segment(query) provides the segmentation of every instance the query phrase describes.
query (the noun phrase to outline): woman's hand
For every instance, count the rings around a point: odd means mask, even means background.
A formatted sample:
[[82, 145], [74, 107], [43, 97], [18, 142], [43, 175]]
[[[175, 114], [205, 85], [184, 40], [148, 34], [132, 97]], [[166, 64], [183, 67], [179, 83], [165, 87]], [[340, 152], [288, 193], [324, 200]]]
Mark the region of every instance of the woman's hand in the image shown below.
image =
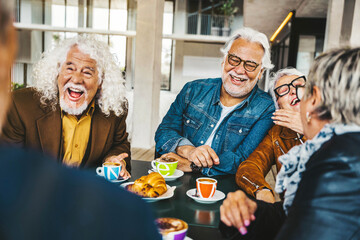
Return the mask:
[[281, 126], [286, 127], [300, 134], [303, 134], [303, 127], [301, 121], [300, 114], [299, 112], [283, 109], [278, 109], [280, 110], [276, 110], [273, 114], [274, 116], [272, 117], [274, 124]]
[[121, 177], [126, 180], [127, 178], [128, 180], [131, 176], [130, 174], [126, 169], [126, 163], [124, 159], [129, 156], [128, 155], [127, 153], [123, 153], [116, 156], [111, 156], [106, 159], [105, 162], [114, 162], [119, 163], [122, 167], [121, 166], [120, 177]]
[[255, 216], [254, 214], [257, 208], [257, 204], [246, 196], [244, 192], [240, 190], [235, 192], [229, 193], [220, 208], [220, 217], [222, 222], [228, 226], [233, 226], [237, 228], [242, 235], [246, 235], [247, 231], [246, 227], [250, 226], [251, 221], [255, 221]]

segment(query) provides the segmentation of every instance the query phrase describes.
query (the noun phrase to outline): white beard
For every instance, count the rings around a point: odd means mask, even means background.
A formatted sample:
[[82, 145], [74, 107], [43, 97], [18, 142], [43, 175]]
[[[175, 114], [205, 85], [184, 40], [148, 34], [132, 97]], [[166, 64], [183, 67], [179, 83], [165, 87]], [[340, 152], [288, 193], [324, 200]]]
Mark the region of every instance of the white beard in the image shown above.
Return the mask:
[[70, 82], [66, 84], [65, 83], [63, 97], [60, 97], [60, 106], [63, 111], [69, 114], [74, 115], [80, 115], [86, 110], [88, 106], [88, 102], [86, 100], [81, 106], [77, 107], [76, 108], [76, 103], [70, 101], [70, 103], [65, 102], [65, 96], [67, 89], [71, 87], [74, 88], [81, 90], [85, 96], [86, 99], [87, 95], [87, 90], [81, 85], [77, 85]]
[[76, 108], [76, 106], [75, 108], [76, 103], [70, 104], [75, 106], [69, 106], [62, 97], [61, 99], [60, 97], [60, 106], [63, 111], [71, 115], [76, 115], [74, 116], [80, 115], [86, 110], [88, 106], [88, 102], [86, 101], [80, 106]]
[[[235, 87], [231, 82], [227, 81], [225, 81], [226, 77], [230, 77], [230, 74], [232, 74], [236, 76], [238, 76], [233, 69], [232, 71], [226, 73], [224, 70], [224, 66], [223, 65], [222, 72], [222, 78], [223, 86], [226, 92], [231, 96], [235, 98], [241, 98], [245, 96], [250, 92], [251, 92], [254, 87], [258, 81], [258, 79], [259, 76], [261, 72], [260, 70], [259, 72], [255, 79], [257, 79], [257, 80], [253, 80], [252, 84], [251, 82], [248, 83], [244, 86], [240, 88], [239, 87]], [[246, 80], [249, 81], [251, 80]]]

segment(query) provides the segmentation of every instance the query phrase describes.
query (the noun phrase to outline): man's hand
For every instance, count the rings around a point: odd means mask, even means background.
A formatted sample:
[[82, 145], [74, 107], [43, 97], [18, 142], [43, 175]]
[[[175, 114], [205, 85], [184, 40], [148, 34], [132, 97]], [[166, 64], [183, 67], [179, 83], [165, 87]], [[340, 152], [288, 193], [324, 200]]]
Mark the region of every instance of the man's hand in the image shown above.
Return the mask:
[[125, 179], [129, 179], [131, 177], [130, 173], [126, 170], [126, 163], [124, 159], [124, 158], [128, 157], [128, 155], [127, 153], [123, 153], [116, 156], [111, 156], [107, 158], [106, 158], [105, 162], [115, 162], [120, 163], [122, 167], [120, 172], [120, 176]]
[[262, 189], [256, 192], [256, 199], [264, 201], [270, 203], [274, 203], [275, 201], [275, 200], [274, 196], [271, 191]]
[[273, 114], [274, 116], [272, 117], [274, 124], [285, 127], [289, 128], [298, 133], [303, 134], [303, 127], [301, 122], [300, 113], [298, 112], [293, 111], [284, 109], [278, 109], [280, 110], [276, 110]]
[[186, 158], [190, 161], [197, 165], [199, 167], [207, 167], [212, 168], [213, 164], [217, 165], [220, 163], [219, 158], [213, 149], [207, 145], [204, 145], [197, 147], [186, 145], [185, 146], [181, 146], [176, 149], [177, 153], [182, 156]]
[[192, 172], [192, 169], [190, 167], [191, 162], [185, 158], [182, 157], [176, 154], [171, 152], [172, 153], [167, 153], [162, 155], [160, 158], [166, 157], [171, 158], [178, 160], [178, 164], [177, 169], [182, 170], [184, 172]]
[[233, 226], [237, 228], [242, 235], [246, 235], [247, 231], [246, 227], [250, 226], [250, 222], [255, 220], [255, 216], [254, 214], [257, 208], [257, 204], [253, 201], [248, 198], [243, 191], [239, 190], [235, 192], [229, 193], [220, 208], [220, 217], [222, 222], [228, 226]]

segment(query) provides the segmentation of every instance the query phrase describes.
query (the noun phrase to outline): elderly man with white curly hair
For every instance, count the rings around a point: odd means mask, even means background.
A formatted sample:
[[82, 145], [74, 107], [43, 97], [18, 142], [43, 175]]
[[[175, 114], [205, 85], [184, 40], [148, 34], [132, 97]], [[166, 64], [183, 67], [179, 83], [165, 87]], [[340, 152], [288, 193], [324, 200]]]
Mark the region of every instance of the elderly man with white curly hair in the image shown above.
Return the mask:
[[130, 178], [130, 145], [127, 139], [128, 135], [126, 131], [127, 101], [125, 97], [125, 87], [121, 72], [107, 45], [88, 36], [80, 36], [64, 41], [52, 50], [44, 53], [42, 57], [33, 69], [34, 87], [18, 90], [13, 93], [11, 108], [3, 130], [3, 141], [39, 149], [54, 156], [64, 164], [73, 167], [95, 167], [101, 165], [104, 161], [119, 162], [122, 166], [121, 177]]

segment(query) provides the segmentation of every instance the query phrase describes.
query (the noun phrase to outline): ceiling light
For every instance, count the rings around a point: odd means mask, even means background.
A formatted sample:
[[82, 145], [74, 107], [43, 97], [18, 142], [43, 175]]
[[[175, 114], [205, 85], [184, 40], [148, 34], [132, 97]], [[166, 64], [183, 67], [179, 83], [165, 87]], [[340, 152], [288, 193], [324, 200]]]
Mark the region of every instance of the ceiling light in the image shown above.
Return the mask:
[[277, 36], [281, 31], [284, 27], [289, 21], [295, 13], [295, 11], [291, 11], [283, 21], [277, 29], [273, 34], [270, 39], [270, 42], [273, 42]]

